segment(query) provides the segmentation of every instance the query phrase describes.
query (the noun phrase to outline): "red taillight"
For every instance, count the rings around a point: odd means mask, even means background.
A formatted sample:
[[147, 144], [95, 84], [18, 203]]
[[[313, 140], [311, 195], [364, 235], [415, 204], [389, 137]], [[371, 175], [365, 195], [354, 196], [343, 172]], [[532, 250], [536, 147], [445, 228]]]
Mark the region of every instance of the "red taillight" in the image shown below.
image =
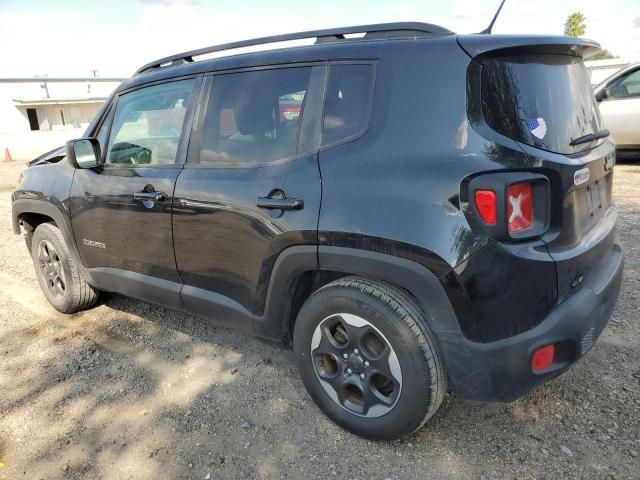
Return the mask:
[[477, 190], [475, 193], [475, 202], [476, 208], [481, 218], [486, 224], [495, 225], [497, 218], [497, 208], [496, 193], [491, 190]]
[[553, 343], [544, 347], [538, 349], [534, 352], [531, 365], [534, 372], [542, 371], [548, 368], [553, 363], [554, 359], [555, 351], [555, 347]]
[[533, 217], [533, 212], [532, 191], [531, 184], [527, 182], [514, 184], [508, 187], [507, 192], [507, 220], [509, 233], [516, 233], [527, 229], [532, 225]]

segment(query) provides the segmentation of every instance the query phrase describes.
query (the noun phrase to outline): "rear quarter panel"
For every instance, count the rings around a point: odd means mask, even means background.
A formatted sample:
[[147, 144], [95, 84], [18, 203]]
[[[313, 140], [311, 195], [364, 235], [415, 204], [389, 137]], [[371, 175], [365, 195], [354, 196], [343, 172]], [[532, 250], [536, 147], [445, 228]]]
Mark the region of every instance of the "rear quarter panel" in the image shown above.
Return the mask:
[[464, 178], [476, 172], [526, 166], [528, 162], [526, 154], [512, 142], [506, 141], [503, 145], [483, 139], [471, 128], [467, 117], [466, 98], [466, 69], [470, 60], [452, 38], [388, 42], [379, 63], [374, 95], [375, 99], [369, 129], [364, 136], [352, 142], [320, 151], [320, 162], [323, 184], [323, 197], [319, 223], [320, 243], [380, 250], [390, 253], [422, 257], [422, 263], [439, 269], [441, 275], [458, 265], [489, 242], [487, 237], [473, 232], [460, 208], [460, 184]]
[[[511, 334], [511, 318], [521, 316], [523, 329], [545, 314], [552, 307], [556, 284], [555, 266], [542, 241], [527, 242], [515, 248], [499, 244], [471, 227], [466, 217], [460, 196], [461, 182], [467, 177], [476, 173], [508, 168], [521, 169], [535, 166], [516, 143], [503, 137], [496, 141], [484, 139], [471, 127], [467, 113], [467, 68], [471, 58], [457, 45], [455, 37], [388, 42], [379, 60], [370, 128], [364, 136], [350, 143], [322, 150], [320, 154], [323, 193], [319, 224], [319, 244], [371, 250], [411, 259], [429, 268], [442, 282], [466, 334], [477, 341], [482, 339], [474, 327], [498, 308], [504, 311], [507, 306], [501, 303], [507, 298], [511, 314], [494, 319], [501, 336]], [[522, 266], [530, 264], [529, 275], [522, 275]], [[496, 282], [508, 287], [498, 292]], [[528, 307], [533, 304], [540, 304], [534, 312]]]

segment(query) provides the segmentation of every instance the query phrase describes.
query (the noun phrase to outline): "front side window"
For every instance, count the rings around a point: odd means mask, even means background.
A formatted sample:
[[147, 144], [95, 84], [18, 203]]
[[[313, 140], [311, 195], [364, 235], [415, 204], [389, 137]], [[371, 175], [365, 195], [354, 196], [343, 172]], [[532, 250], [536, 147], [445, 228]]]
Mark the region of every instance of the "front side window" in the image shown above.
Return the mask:
[[636, 70], [617, 80], [609, 86], [608, 91], [610, 97], [620, 99], [636, 97], [640, 97], [640, 70]]
[[118, 100], [107, 148], [106, 163], [115, 165], [132, 166], [148, 166], [172, 164], [176, 163], [178, 148], [188, 105], [195, 81], [190, 79], [146, 87], [121, 95]]
[[374, 75], [374, 66], [370, 64], [335, 64], [330, 67], [329, 78], [325, 100], [323, 127], [322, 144], [327, 145], [358, 136], [366, 129], [368, 125], [373, 93]]
[[234, 165], [259, 164], [293, 157], [297, 155], [298, 137], [306, 98], [311, 78], [312, 67], [297, 67], [215, 75], [204, 122], [199, 162], [203, 164]]

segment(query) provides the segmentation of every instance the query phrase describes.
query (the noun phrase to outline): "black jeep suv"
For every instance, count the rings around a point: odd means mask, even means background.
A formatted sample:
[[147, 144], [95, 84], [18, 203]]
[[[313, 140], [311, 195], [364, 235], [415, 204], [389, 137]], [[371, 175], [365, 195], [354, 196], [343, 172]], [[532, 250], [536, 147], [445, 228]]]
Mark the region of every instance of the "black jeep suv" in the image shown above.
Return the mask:
[[[55, 309], [70, 313], [93, 306], [100, 290], [117, 292], [210, 319], [293, 347], [304, 384], [319, 407], [337, 423], [365, 437], [391, 439], [416, 431], [437, 411], [447, 390], [459, 398], [509, 402], [566, 370], [592, 347], [612, 312], [620, 286], [624, 257], [615, 235], [616, 210], [612, 202], [614, 146], [602, 126], [583, 59], [599, 51], [598, 44], [577, 38], [537, 36], [457, 35], [433, 24], [401, 23], [307, 32], [211, 47], [164, 58], [144, 66], [116, 90], [87, 129], [86, 137], [30, 162], [13, 197], [14, 232], [24, 231], [42, 290]], [[315, 44], [196, 60], [199, 56], [242, 47], [315, 37]]]

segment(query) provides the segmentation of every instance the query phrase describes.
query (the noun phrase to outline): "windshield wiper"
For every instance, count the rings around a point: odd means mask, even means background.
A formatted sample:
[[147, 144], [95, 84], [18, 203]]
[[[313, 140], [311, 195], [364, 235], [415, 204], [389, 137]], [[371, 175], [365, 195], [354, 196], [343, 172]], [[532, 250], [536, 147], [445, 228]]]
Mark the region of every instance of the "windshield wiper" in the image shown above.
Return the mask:
[[604, 129], [597, 132], [581, 136], [575, 139], [571, 140], [570, 146], [573, 146], [605, 138], [609, 136], [610, 134], [609, 130]]

